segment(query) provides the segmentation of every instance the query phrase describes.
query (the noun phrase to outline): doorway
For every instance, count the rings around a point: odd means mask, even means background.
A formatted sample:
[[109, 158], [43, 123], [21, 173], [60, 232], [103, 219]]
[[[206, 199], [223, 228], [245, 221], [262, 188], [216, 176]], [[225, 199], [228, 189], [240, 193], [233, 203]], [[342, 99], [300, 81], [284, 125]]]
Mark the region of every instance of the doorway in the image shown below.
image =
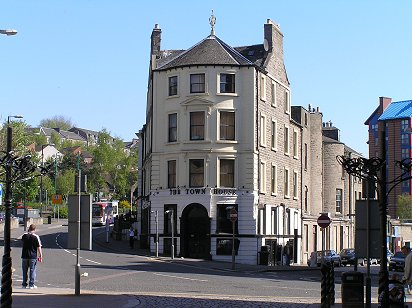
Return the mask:
[[185, 208], [182, 213], [181, 230], [183, 256], [188, 258], [203, 259], [211, 259], [210, 248], [210, 219], [207, 210], [203, 205], [196, 203], [192, 203]]

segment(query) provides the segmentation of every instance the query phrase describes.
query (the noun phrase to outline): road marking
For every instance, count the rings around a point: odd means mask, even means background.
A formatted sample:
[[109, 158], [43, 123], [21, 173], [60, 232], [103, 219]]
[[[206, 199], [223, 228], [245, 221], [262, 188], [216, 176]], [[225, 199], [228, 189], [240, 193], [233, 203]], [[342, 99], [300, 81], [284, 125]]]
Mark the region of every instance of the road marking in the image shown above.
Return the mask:
[[85, 259], [85, 260], [95, 264], [102, 265], [102, 263], [95, 261], [87, 259]]
[[93, 278], [86, 280], [82, 280], [82, 284], [85, 284], [100, 281], [114, 278], [123, 276], [132, 275], [137, 274], [135, 273], [140, 273], [140, 271], [127, 271], [129, 272], [125, 272], [116, 274], [108, 275], [100, 277]]
[[48, 229], [53, 229], [60, 228], [63, 226], [61, 225], [55, 225], [57, 226], [52, 226], [46, 228]]
[[[55, 239], [55, 242], [58, 247], [67, 253], [74, 255], [72, 256], [77, 256], [77, 254], [73, 253], [72, 252], [68, 250], [63, 248], [58, 242], [58, 237], [62, 234], [58, 234]], [[88, 259], [84, 259], [87, 261], [98, 265], [102, 265], [102, 263]], [[79, 258], [79, 259], [83, 259], [80, 255]]]
[[207, 282], [209, 281], [207, 280], [197, 279], [184, 277], [171, 275], [167, 275], [158, 273], [153, 273], [154, 275], [166, 277], [173, 278], [188, 280], [192, 281]]

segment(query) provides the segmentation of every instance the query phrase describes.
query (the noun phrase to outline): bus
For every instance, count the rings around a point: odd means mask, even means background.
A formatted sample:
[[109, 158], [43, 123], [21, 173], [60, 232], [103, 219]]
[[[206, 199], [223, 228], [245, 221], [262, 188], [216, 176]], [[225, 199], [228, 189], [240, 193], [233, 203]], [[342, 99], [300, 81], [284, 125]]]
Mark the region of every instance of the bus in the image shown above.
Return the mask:
[[114, 218], [118, 216], [118, 201], [99, 201], [101, 202], [96, 202], [92, 203], [92, 224], [95, 225], [104, 225], [106, 224], [106, 220], [108, 220], [109, 224], [113, 224], [114, 222]]

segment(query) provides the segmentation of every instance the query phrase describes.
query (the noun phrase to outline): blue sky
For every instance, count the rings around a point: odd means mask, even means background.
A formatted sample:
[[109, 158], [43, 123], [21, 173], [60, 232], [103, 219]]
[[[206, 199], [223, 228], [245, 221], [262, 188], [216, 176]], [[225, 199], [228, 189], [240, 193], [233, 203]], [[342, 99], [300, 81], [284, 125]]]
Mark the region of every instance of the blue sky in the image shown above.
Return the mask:
[[0, 121], [13, 114], [22, 114], [29, 125], [37, 126], [42, 119], [63, 115], [77, 126], [94, 130], [105, 128], [113, 135], [129, 141], [144, 124], [149, 60], [150, 34], [156, 22], [162, 30], [162, 49], [187, 49], [210, 34], [208, 19], [213, 8], [216, 18], [216, 35], [232, 47], [263, 43], [263, 25], [268, 18], [279, 24], [284, 35], [285, 64], [291, 85], [292, 105], [319, 106], [325, 121], [331, 121], [340, 129], [342, 141], [354, 149], [367, 155], [367, 128], [363, 123], [377, 106], [379, 96], [392, 97], [394, 101], [411, 99], [412, 45], [412, 2], [406, 1], [364, 1], [238, 1], [225, 0], [195, 1], [77, 0], [39, 0], [35, 1], [16, 0], [3, 2], [0, 6], [0, 29], [13, 28], [19, 31], [16, 36], [0, 36]]

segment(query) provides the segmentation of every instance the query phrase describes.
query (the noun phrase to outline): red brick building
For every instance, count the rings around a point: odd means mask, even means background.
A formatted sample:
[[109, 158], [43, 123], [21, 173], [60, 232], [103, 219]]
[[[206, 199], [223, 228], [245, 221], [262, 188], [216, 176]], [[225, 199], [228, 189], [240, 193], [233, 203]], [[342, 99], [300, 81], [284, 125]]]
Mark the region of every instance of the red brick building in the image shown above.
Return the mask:
[[[386, 160], [386, 169], [387, 183], [401, 176], [402, 170], [394, 163], [411, 157], [411, 132], [412, 100], [393, 102], [391, 98], [383, 97], [379, 97], [379, 105], [376, 109], [366, 121], [365, 124], [369, 126], [369, 136], [368, 140], [369, 148], [369, 157], [378, 157]], [[397, 199], [400, 194], [407, 194], [411, 195], [411, 180], [402, 182], [402, 183], [394, 187], [389, 194], [388, 199], [388, 213], [392, 218], [396, 218]], [[391, 188], [393, 184], [387, 186], [387, 190]]]

